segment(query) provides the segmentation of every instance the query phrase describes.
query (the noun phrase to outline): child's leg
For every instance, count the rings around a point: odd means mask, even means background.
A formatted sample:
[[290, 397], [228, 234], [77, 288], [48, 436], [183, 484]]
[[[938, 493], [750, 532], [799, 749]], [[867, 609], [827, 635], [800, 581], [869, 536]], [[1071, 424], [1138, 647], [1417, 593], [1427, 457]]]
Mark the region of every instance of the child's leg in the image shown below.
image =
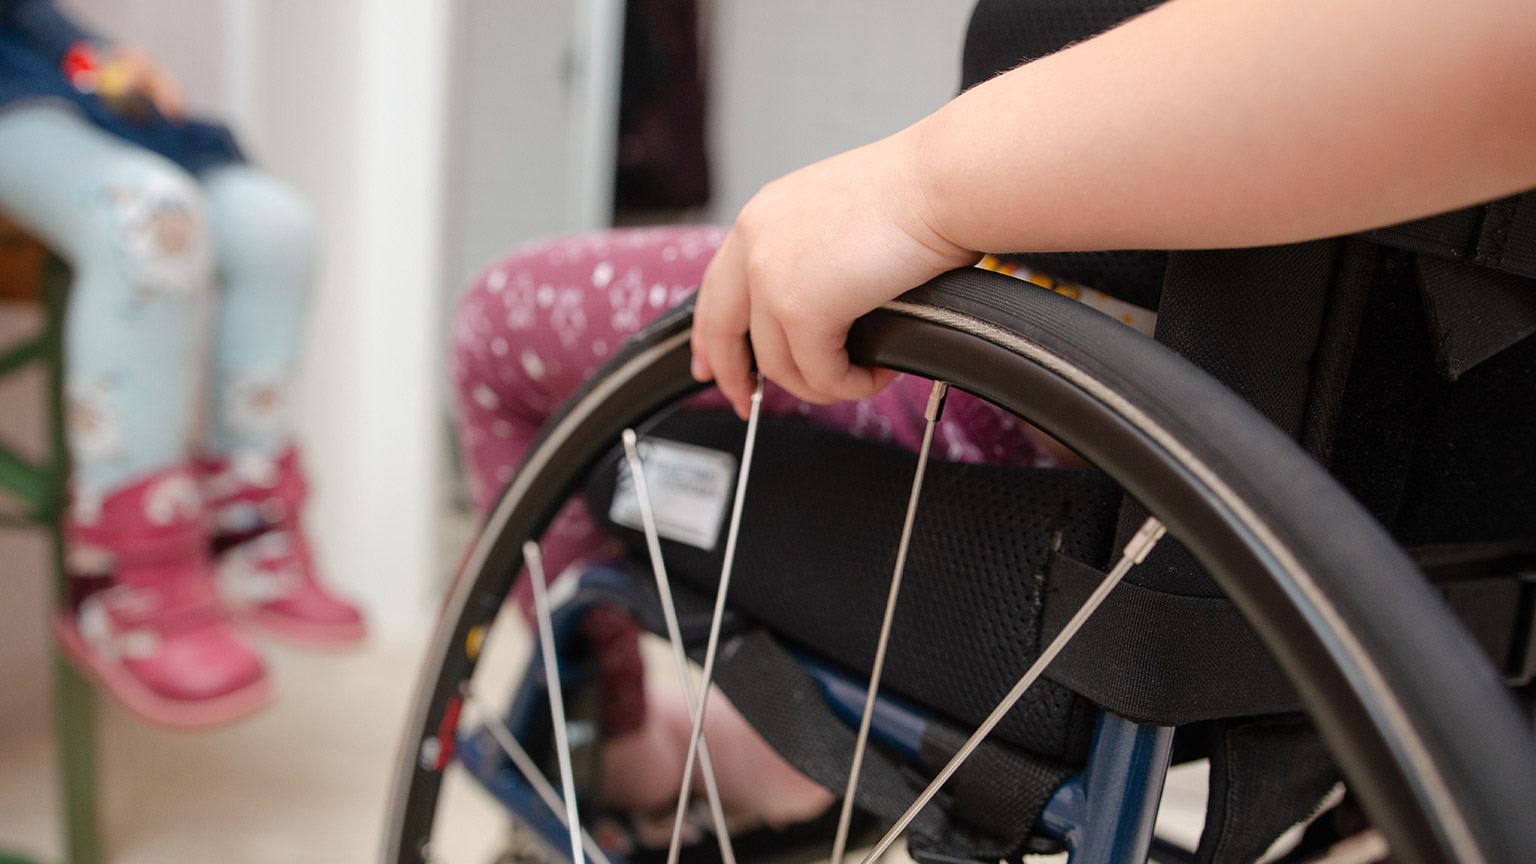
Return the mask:
[[194, 358], [198, 305], [210, 287], [212, 261], [204, 201], [195, 180], [169, 161], [103, 133], [71, 110], [51, 106], [15, 109], [0, 116], [0, 205], [62, 255], [73, 269], [66, 335], [71, 448], [76, 496], [88, 503], [132, 480], [187, 462], [196, 380]]
[[[480, 513], [488, 512], [544, 423], [564, 399], [621, 347], [624, 339], [695, 290], [703, 270], [725, 232], [715, 227], [630, 230], [542, 241], [520, 247], [476, 278], [460, 301], [453, 328], [452, 372], [456, 382], [458, 433], [472, 497]], [[628, 617], [608, 609], [589, 615], [583, 628], [602, 659], [604, 732], [610, 739], [638, 733], [647, 717], [637, 628]], [[552, 578], [576, 560], [600, 560], [620, 555], [623, 547], [600, 531], [575, 500], [563, 510], [541, 542], [547, 571]], [[514, 594], [525, 609], [530, 601], [527, 579], [519, 579]]]
[[[713, 688], [704, 729], [723, 804], [734, 814], [778, 828], [809, 820], [823, 813], [835, 800], [830, 792], [800, 773], [771, 748], [718, 688]], [[636, 732], [605, 741], [603, 777], [613, 788], [603, 787], [605, 805], [625, 812], [665, 814], [665, 828], [670, 829], [671, 808], [676, 802], [693, 721], [679, 684], [668, 681], [647, 683], [645, 691], [649, 710], [646, 723]], [[703, 795], [702, 774], [695, 773], [694, 794]]]
[[66, 257], [74, 272], [66, 328], [69, 445], [74, 464], [69, 567], [76, 614], [59, 621], [60, 637], [73, 657], [96, 674], [128, 707], [156, 721], [174, 725], [201, 725], [231, 719], [259, 706], [268, 693], [261, 663], [221, 618], [209, 571], [203, 508], [191, 467], [188, 438], [193, 417], [197, 315], [211, 279], [211, 255], [202, 196], [194, 180], [171, 162], [101, 132], [69, 109], [40, 105], [0, 113], [0, 205]]
[[[459, 435], [474, 500], [482, 513], [489, 510], [551, 413], [631, 335], [668, 308], [692, 294], [724, 232], [713, 228], [662, 228], [625, 231], [537, 242], [516, 250], [478, 277], [460, 302], [453, 335]], [[612, 805], [641, 810], [664, 805], [675, 791], [687, 742], [687, 713], [676, 690], [653, 691], [647, 704], [635, 625], [617, 612], [590, 616], [584, 626], [601, 659], [605, 699], [602, 724], [608, 740], [602, 792]], [[813, 816], [832, 801], [830, 795], [783, 763], [732, 708], [709, 713], [711, 741], [720, 736], [716, 766], [726, 804], [779, 823]], [[807, 405], [770, 385], [764, 407], [768, 414], [804, 416], [812, 422], [915, 449], [922, 439], [928, 382], [903, 377], [873, 400], [826, 406]], [[1045, 459], [1024, 424], [963, 393], [953, 395], [937, 437], [938, 454], [951, 460], [1033, 462]], [[551, 577], [575, 560], [614, 557], [623, 549], [600, 531], [579, 502], [570, 503], [541, 542]], [[724, 400], [706, 393], [694, 404], [726, 410]], [[527, 605], [527, 581], [520, 580], [514, 593]]]
[[213, 411], [209, 432], [210, 449], [222, 454], [255, 452], [276, 456], [292, 440], [291, 392], [305, 332], [307, 303], [315, 268], [316, 226], [309, 206], [297, 192], [257, 169], [243, 164], [215, 168], [203, 178], [216, 254], [216, 271], [219, 294], [212, 339]]
[[308, 643], [331, 644], [354, 642], [365, 634], [358, 608], [328, 592], [316, 579], [313, 558], [301, 523], [306, 487], [293, 437], [290, 396], [304, 336], [307, 300], [314, 274], [316, 227], [308, 205], [294, 190], [247, 164], [211, 170], [203, 179], [217, 255], [218, 300], [211, 347], [213, 404], [208, 433], [209, 450], [200, 461], [213, 518], [221, 594], [232, 607], [274, 634]]

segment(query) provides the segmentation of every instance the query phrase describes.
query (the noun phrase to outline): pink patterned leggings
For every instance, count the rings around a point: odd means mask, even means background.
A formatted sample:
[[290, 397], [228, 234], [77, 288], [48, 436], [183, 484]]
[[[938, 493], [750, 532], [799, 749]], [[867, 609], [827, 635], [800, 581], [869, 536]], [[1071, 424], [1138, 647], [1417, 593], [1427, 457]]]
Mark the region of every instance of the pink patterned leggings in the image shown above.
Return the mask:
[[[458, 432], [473, 497], [481, 514], [487, 513], [551, 413], [622, 345], [624, 339], [694, 292], [726, 231], [713, 227], [670, 227], [622, 230], [537, 241], [514, 250], [475, 279], [460, 302], [453, 329], [452, 367], [458, 398]], [[891, 442], [915, 451], [921, 443], [929, 381], [904, 375], [873, 399], [825, 406], [809, 405], [770, 385], [762, 409], [773, 417], [793, 415], [864, 438]], [[966, 393], [951, 394], [936, 434], [936, 457], [957, 461], [1051, 464], [1051, 458], [1028, 425]], [[604, 697], [602, 724], [608, 735], [621, 735], [643, 725], [646, 707], [636, 625], [620, 612], [600, 610], [589, 615], [583, 627], [600, 660]], [[622, 549], [597, 526], [578, 501], [566, 506], [541, 543], [550, 577], [578, 561], [616, 557]], [[695, 398], [696, 406], [727, 410], [725, 401], [712, 391]], [[514, 592], [526, 608], [528, 587], [522, 579]]]

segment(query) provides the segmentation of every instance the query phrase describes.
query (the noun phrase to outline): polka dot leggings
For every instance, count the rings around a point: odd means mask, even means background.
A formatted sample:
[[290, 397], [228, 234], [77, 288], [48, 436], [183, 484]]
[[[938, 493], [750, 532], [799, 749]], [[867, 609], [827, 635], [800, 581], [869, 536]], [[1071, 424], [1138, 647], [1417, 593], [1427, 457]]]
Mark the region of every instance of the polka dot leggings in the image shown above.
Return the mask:
[[[517, 249], [476, 277], [460, 303], [454, 323], [452, 367], [458, 400], [458, 433], [473, 498], [481, 514], [488, 512], [551, 413], [622, 345], [624, 339], [697, 290], [706, 265], [726, 232], [716, 227], [667, 227], [623, 230], [537, 241]], [[871, 400], [823, 406], [807, 404], [770, 384], [762, 408], [770, 416], [800, 415], [817, 424], [916, 450], [922, 438], [929, 381], [904, 375]], [[1051, 458], [1027, 425], [966, 393], [951, 393], [935, 436], [935, 457], [957, 461], [1050, 464]], [[604, 694], [602, 725], [608, 735], [621, 735], [643, 724], [646, 707], [636, 625], [616, 610], [598, 610], [589, 615], [583, 626], [599, 657]], [[578, 561], [617, 557], [622, 548], [600, 530], [578, 501], [563, 509], [541, 543], [550, 576]], [[695, 398], [697, 407], [728, 411], [725, 401], [712, 391]], [[524, 578], [514, 592], [526, 610], [530, 591]]]

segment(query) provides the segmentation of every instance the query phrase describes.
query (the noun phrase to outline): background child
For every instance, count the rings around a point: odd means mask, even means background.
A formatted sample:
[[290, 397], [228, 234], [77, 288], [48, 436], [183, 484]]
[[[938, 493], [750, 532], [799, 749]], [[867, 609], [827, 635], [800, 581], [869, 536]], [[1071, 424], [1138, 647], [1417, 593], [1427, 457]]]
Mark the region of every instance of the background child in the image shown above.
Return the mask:
[[[183, 119], [176, 85], [139, 52], [96, 39], [70, 22], [47, 0], [0, 0], [0, 208], [65, 258], [73, 272], [66, 333], [69, 444], [74, 467], [69, 558], [75, 609], [58, 627], [66, 649], [132, 710], [161, 723], [183, 726], [228, 721], [261, 705], [269, 691], [261, 661], [230, 626], [229, 608], [276, 632], [310, 642], [348, 642], [363, 636], [358, 610], [318, 585], [299, 517], [306, 493], [287, 412], [314, 263], [314, 223], [305, 203], [287, 187], [247, 164], [226, 129]], [[214, 301], [211, 351], [199, 334], [207, 299]], [[207, 449], [194, 457], [193, 432], [207, 410]], [[220, 578], [216, 587], [211, 554], [220, 552]], [[205, 382], [213, 397], [211, 407], [198, 400]]]

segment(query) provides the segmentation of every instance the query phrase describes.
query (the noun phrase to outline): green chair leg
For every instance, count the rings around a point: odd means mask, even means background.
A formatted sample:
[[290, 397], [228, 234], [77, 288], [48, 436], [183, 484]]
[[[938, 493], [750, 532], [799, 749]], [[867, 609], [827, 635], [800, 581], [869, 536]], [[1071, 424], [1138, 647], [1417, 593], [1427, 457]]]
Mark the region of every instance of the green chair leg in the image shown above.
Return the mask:
[[[57, 651], [55, 655], [55, 720], [62, 784], [62, 799], [67, 857], [70, 864], [98, 864], [102, 860], [99, 833], [93, 687]], [[53, 500], [46, 502], [53, 539], [56, 608], [67, 608], [69, 594], [65, 564], [65, 523], [69, 469], [65, 424], [63, 333], [69, 277], [67, 267], [56, 258], [50, 258], [44, 277], [46, 320], [44, 338], [47, 352], [50, 454], [48, 471]]]
[[[46, 526], [50, 534], [55, 608], [68, 608], [69, 590], [65, 567], [65, 531], [69, 462], [65, 431], [63, 334], [69, 276], [67, 268], [56, 258], [48, 259], [42, 281], [43, 331], [29, 342], [0, 356], [0, 377], [37, 362], [45, 367], [47, 378], [47, 425], [48, 451], [45, 464], [38, 466], [0, 445], [0, 486], [27, 503], [25, 518], [7, 520], [7, 524], [32, 522]], [[59, 755], [66, 860], [72, 864], [99, 864], [101, 856], [98, 828], [96, 773], [92, 686], [56, 651], [54, 657], [54, 703], [56, 744]], [[0, 864], [24, 864], [23, 859], [0, 856]]]
[[[50, 530], [55, 609], [67, 609], [70, 601], [65, 562], [65, 526], [68, 506], [67, 493], [70, 468], [65, 428], [64, 375], [64, 325], [69, 278], [68, 268], [55, 257], [48, 258], [42, 275], [43, 325], [41, 334], [0, 355], [0, 377], [40, 362], [47, 376], [47, 424], [48, 452], [44, 464], [38, 465], [0, 444], [0, 487], [27, 504], [25, 514], [7, 514], [2, 525], [39, 524]], [[93, 687], [55, 650], [54, 658], [55, 726], [61, 781], [65, 850], [69, 864], [98, 864], [102, 859], [98, 826]], [[23, 860], [0, 855], [0, 864], [27, 864]]]
[[102, 860], [98, 830], [95, 751], [92, 684], [81, 676], [61, 655], [54, 659], [56, 731], [62, 782], [62, 800], [67, 859], [72, 864], [98, 864]]

